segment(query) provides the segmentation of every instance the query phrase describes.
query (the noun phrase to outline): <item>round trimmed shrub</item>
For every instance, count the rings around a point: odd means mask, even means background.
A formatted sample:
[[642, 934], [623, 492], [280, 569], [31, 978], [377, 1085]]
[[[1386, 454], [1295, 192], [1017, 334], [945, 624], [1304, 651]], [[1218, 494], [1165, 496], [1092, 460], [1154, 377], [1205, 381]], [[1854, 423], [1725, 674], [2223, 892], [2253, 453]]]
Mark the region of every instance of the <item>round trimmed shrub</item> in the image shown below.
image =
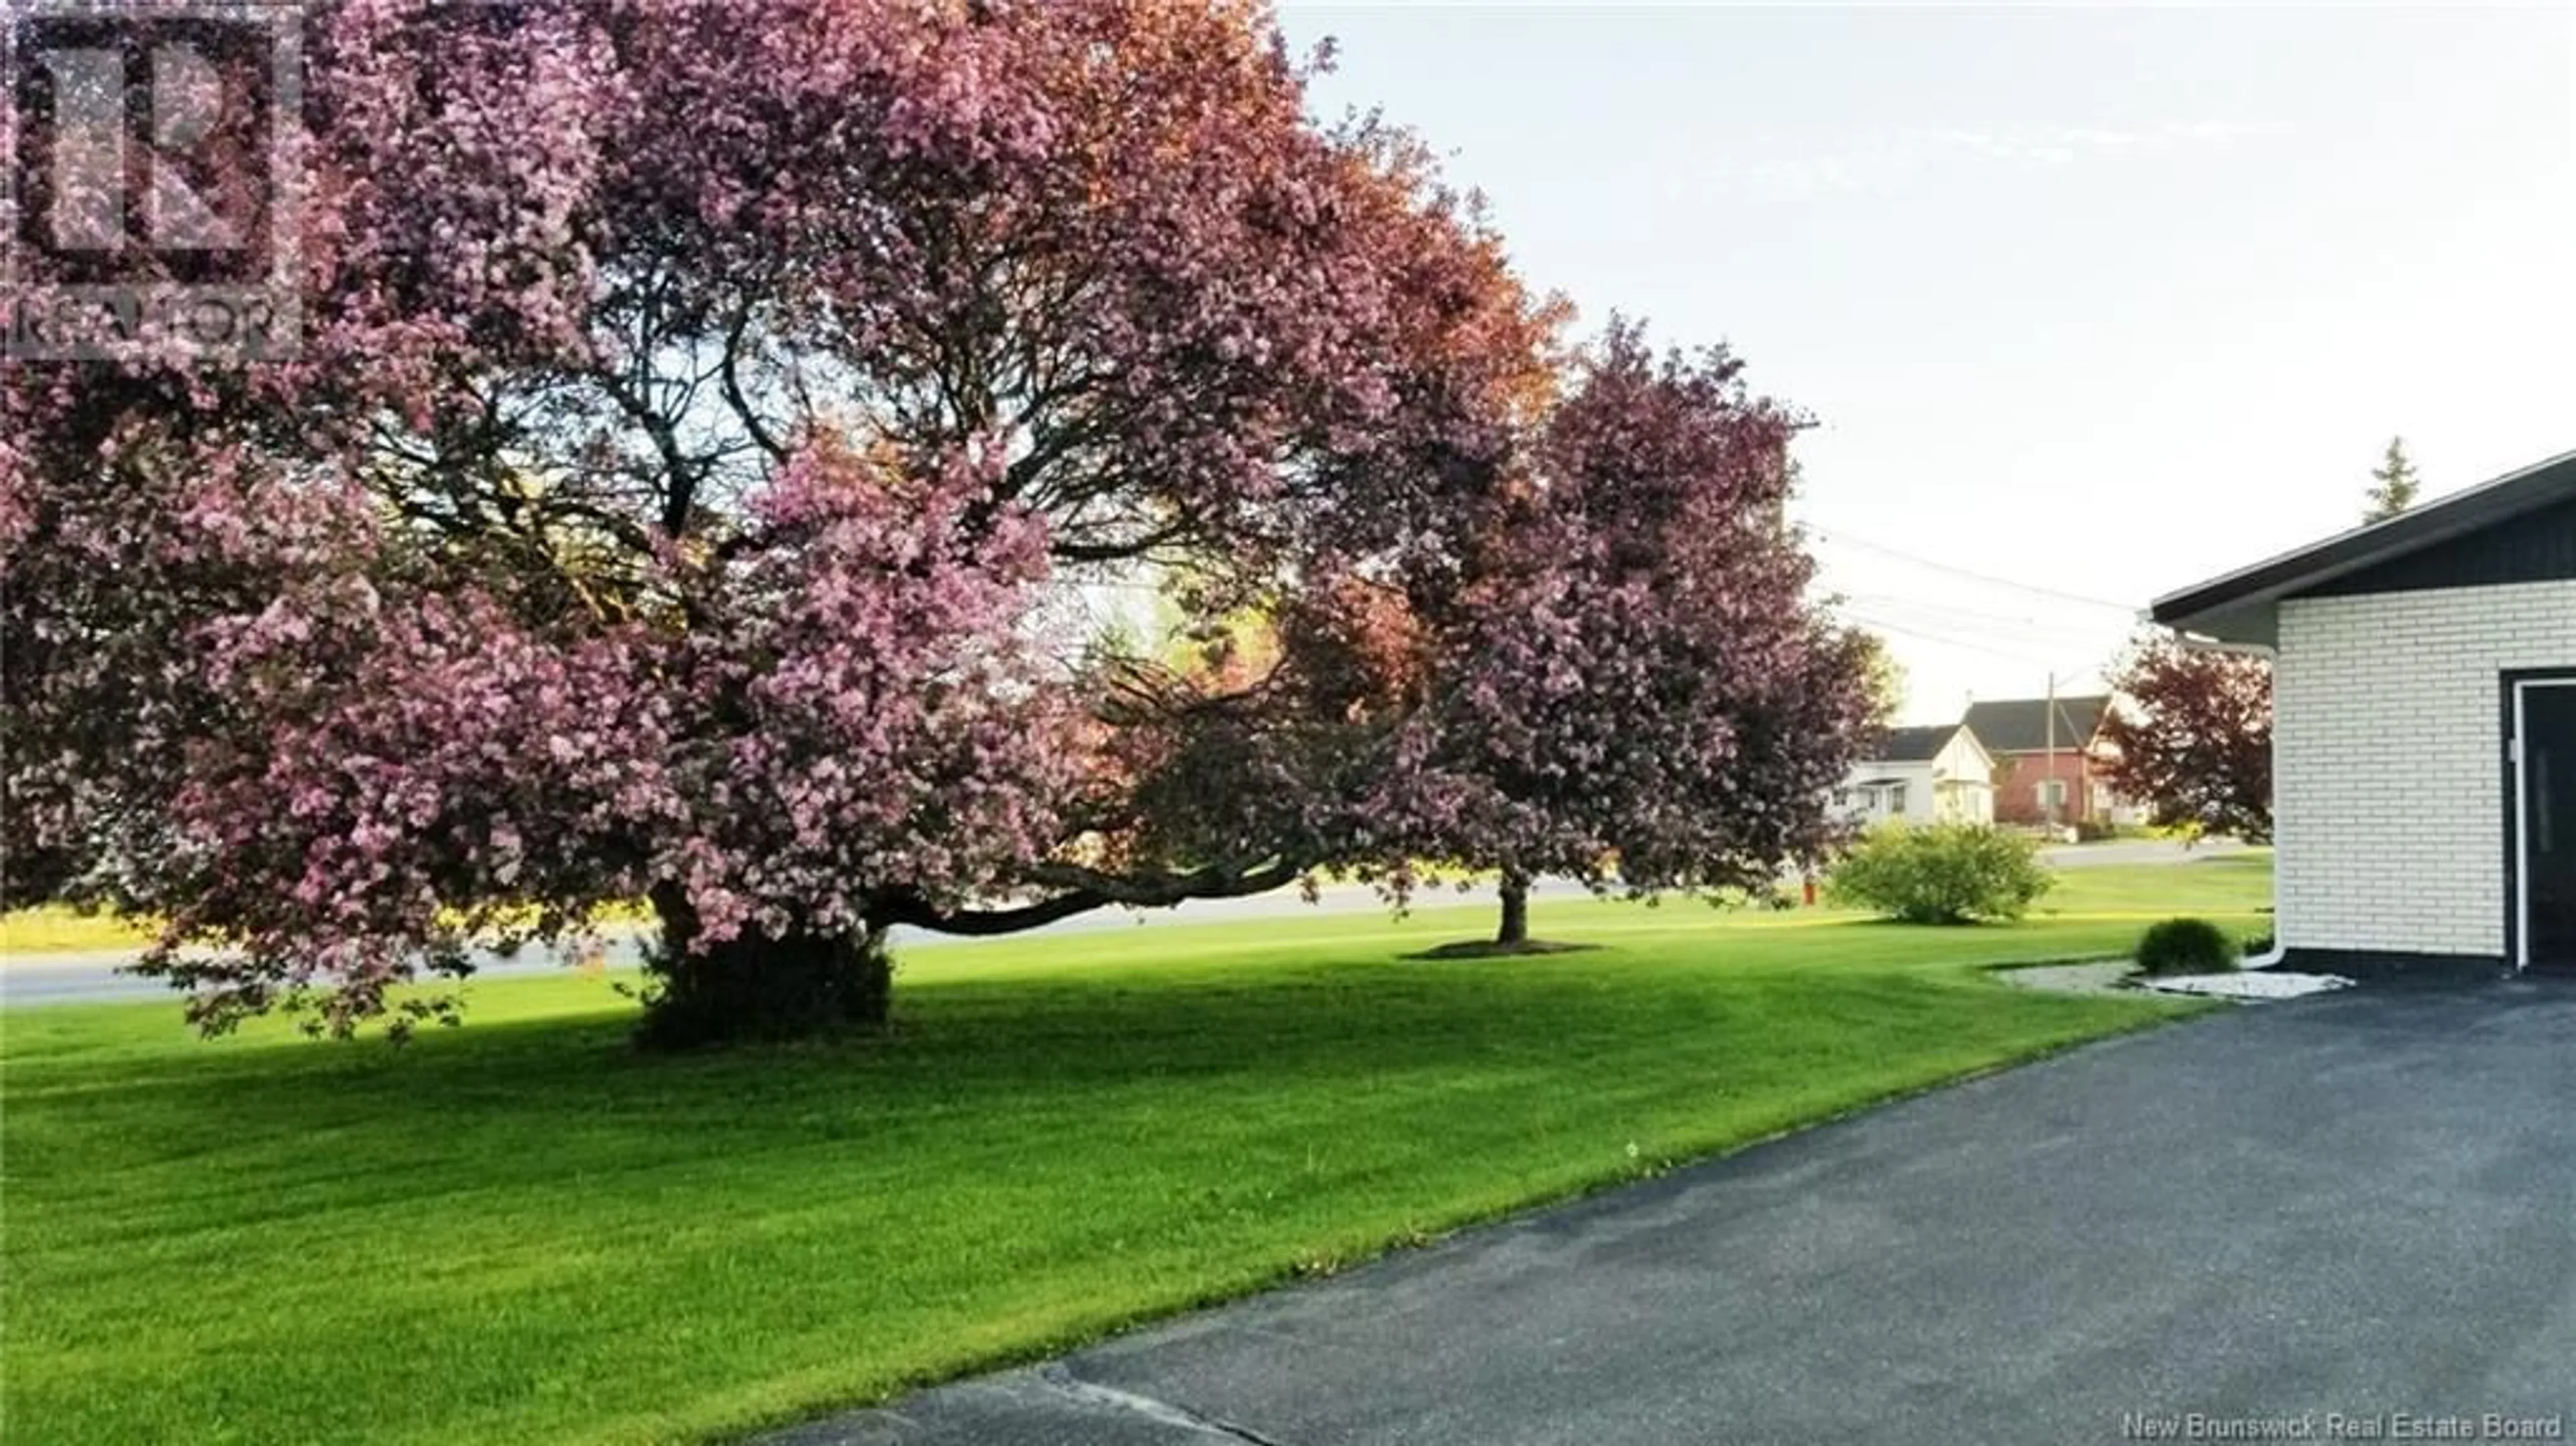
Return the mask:
[[2037, 861], [2037, 845], [2031, 839], [1984, 825], [1948, 824], [1919, 827], [1896, 823], [1877, 828], [1854, 845], [1833, 870], [1828, 885], [1835, 900], [1913, 923], [1956, 924], [2019, 918], [2055, 881]]
[[2192, 975], [2231, 972], [2239, 966], [2239, 946], [2234, 938], [2212, 922], [2196, 918], [2174, 918], [2151, 925], [2139, 942], [2135, 957], [2139, 972], [2153, 976]]

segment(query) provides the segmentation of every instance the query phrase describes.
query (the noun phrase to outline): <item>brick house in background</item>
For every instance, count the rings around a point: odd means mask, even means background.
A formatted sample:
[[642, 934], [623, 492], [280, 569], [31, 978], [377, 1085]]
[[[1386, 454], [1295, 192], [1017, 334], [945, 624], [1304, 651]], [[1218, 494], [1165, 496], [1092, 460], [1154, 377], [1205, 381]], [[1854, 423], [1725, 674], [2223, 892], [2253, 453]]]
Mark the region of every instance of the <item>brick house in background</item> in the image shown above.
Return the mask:
[[2115, 799], [2101, 773], [2099, 730], [2111, 707], [2108, 695], [2091, 695], [1992, 701], [1971, 704], [1963, 721], [1998, 761], [1994, 808], [1997, 822], [2020, 824], [2105, 824], [2126, 821], [2130, 812]]

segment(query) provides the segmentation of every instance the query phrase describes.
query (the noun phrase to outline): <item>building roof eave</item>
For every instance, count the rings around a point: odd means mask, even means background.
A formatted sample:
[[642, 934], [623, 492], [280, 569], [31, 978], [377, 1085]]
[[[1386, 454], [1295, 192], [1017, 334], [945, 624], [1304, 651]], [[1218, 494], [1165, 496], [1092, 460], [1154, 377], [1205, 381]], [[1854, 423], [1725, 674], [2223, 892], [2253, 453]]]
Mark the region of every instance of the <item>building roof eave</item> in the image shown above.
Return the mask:
[[2269, 647], [2277, 644], [2277, 605], [2282, 599], [2353, 573], [2508, 521], [2576, 495], [2576, 451], [2571, 451], [2408, 511], [2390, 519], [2353, 529], [2156, 598], [2147, 615], [2156, 623], [2219, 641]]

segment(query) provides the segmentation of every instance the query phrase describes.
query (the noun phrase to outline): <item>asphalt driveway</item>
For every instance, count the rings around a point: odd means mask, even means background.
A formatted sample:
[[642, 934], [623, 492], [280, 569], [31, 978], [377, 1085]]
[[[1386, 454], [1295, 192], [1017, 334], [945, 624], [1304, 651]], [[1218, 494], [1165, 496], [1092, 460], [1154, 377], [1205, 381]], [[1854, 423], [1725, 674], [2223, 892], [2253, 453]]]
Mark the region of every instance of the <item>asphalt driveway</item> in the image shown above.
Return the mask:
[[2576, 984], [2523, 982], [2442, 990], [2375, 988], [2246, 1009], [2098, 1046], [1886, 1108], [1661, 1179], [1106, 1343], [1048, 1365], [978, 1379], [769, 1438], [773, 1446], [874, 1443], [1042, 1446], [1616, 1443], [2075, 1443], [2188, 1438], [2189, 1427], [2310, 1433], [2309, 1439], [2405, 1439], [2461, 1417], [2474, 1434], [2414, 1439], [2505, 1439], [2516, 1418], [2563, 1433], [2576, 1408]]

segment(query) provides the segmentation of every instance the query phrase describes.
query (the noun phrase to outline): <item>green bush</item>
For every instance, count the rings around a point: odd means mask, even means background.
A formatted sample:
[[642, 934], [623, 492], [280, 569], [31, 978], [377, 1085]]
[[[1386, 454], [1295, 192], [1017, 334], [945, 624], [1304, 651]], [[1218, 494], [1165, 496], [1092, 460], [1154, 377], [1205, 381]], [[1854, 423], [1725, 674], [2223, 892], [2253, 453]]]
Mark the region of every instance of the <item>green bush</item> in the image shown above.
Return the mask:
[[2054, 883], [2053, 877], [2038, 863], [2036, 841], [1989, 826], [1950, 823], [1921, 828], [1898, 823], [1877, 828], [1853, 847], [1835, 867], [1828, 884], [1835, 900], [1910, 922], [1948, 924], [2017, 919]]
[[2153, 976], [2206, 974], [2232, 971], [2238, 967], [2239, 947], [2233, 937], [2212, 922], [2196, 918], [2175, 918], [2156, 923], [2147, 930], [2135, 950], [2139, 972]]

